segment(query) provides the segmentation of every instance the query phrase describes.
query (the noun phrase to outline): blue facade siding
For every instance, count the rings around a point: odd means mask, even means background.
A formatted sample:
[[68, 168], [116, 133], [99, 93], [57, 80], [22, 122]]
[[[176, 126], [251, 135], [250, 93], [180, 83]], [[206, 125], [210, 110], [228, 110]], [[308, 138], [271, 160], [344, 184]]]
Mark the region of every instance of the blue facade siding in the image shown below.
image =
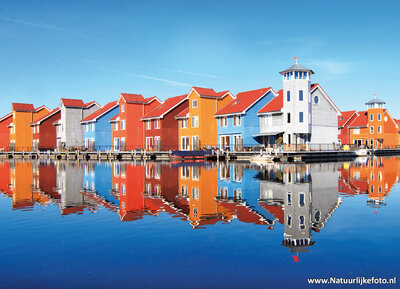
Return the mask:
[[84, 139], [90, 138], [94, 139], [95, 145], [95, 150], [101, 150], [103, 151], [112, 149], [112, 125], [109, 121], [112, 117], [116, 116], [119, 112], [119, 107], [117, 106], [109, 111], [96, 119], [94, 131], [90, 131], [86, 132], [84, 128]]
[[219, 118], [218, 121], [218, 146], [221, 147], [220, 140], [220, 136], [226, 135], [230, 135], [230, 149], [233, 150], [233, 135], [241, 135], [243, 142], [243, 147], [250, 146], [255, 146], [260, 144], [258, 139], [253, 136], [260, 133], [260, 127], [259, 118], [256, 113], [269, 102], [274, 96], [273, 92], [269, 92], [246, 111], [246, 113], [241, 115], [241, 126], [233, 126], [233, 115], [227, 117], [227, 126], [221, 128]]
[[[254, 180], [258, 172], [254, 170], [245, 168], [242, 164], [236, 164], [229, 166], [230, 174], [230, 179], [223, 179], [221, 176], [221, 167], [219, 168], [218, 175], [218, 197], [221, 197], [221, 189], [227, 189], [227, 193], [228, 199], [233, 199], [235, 190], [240, 189], [242, 193], [241, 199], [246, 202], [247, 206], [251, 207], [255, 211], [266, 219], [271, 221], [275, 219], [271, 214], [259, 205], [260, 191], [260, 182]], [[238, 177], [234, 175], [235, 166], [242, 166], [243, 172], [241, 180], [239, 181]]]

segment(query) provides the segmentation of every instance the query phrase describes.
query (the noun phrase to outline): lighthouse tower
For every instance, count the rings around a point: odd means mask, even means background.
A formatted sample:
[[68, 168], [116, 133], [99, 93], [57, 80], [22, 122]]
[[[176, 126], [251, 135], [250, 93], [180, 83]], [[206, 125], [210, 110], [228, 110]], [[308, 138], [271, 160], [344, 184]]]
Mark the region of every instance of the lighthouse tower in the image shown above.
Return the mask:
[[311, 140], [311, 135], [312, 131], [311, 126], [312, 122], [311, 111], [311, 87], [310, 76], [315, 73], [310, 69], [296, 63], [288, 68], [280, 72], [283, 78], [283, 106], [282, 110], [283, 114], [283, 127], [284, 129], [283, 142], [287, 144], [303, 144]]

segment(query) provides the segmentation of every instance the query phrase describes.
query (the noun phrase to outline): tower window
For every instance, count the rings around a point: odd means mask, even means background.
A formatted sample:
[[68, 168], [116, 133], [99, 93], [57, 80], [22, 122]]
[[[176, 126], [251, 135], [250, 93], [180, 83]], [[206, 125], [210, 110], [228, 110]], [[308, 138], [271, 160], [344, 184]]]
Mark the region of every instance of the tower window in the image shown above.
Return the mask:
[[298, 79], [299, 77], [299, 72], [296, 71], [295, 74], [295, 79]]
[[320, 101], [319, 100], [318, 96], [315, 96], [314, 99], [315, 104], [316, 104]]
[[304, 121], [303, 116], [303, 112], [299, 112], [299, 122], [302, 123], [303, 123], [303, 119]]
[[299, 101], [303, 101], [303, 90], [299, 90]]
[[290, 113], [287, 113], [287, 123], [291, 123], [291, 120]]
[[370, 133], [373, 134], [374, 132], [374, 127], [372, 125], [370, 128]]
[[287, 91], [287, 102], [290, 102], [290, 91]]
[[382, 116], [380, 112], [378, 115], [378, 121], [381, 121], [382, 120]]
[[370, 121], [373, 121], [374, 118], [372, 112], [370, 115]]

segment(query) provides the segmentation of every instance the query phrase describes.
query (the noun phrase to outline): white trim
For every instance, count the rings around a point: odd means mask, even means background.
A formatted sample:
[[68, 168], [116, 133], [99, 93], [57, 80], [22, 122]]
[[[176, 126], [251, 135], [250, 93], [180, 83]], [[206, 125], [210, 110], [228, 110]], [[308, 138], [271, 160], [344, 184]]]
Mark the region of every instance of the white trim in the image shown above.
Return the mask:
[[[188, 95], [180, 101], [168, 110], [165, 112], [160, 116], [147, 118], [145, 117], [140, 120], [155, 119], [160, 118], [164, 118], [165, 114], [169, 113], [172, 110], [182, 103], [186, 100], [188, 99]], [[165, 103], [165, 101], [160, 104], [160, 105]], [[154, 110], [158, 108], [159, 106], [154, 109]]]
[[328, 101], [333, 107], [337, 112], [339, 117], [339, 115], [342, 115], [339, 109], [333, 102], [322, 88], [319, 84], [315, 84], [313, 89], [312, 89], [310, 93], [312, 94], [318, 87], [322, 93]]
[[[117, 104], [113, 106], [107, 110], [100, 114], [94, 118], [90, 120], [82, 121], [81, 122], [81, 123], [96, 122], [99, 117], [105, 114], [116, 107], [120, 105], [117, 102]], [[91, 115], [98, 112], [96, 111], [91, 114]], [[90, 115], [88, 116], [89, 118], [90, 116]]]

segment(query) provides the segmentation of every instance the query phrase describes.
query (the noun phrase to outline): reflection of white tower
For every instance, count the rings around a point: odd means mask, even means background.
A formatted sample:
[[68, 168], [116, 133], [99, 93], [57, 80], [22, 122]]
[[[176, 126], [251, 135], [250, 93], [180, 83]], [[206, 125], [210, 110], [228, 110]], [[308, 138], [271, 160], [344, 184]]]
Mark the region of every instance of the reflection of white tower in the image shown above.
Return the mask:
[[310, 76], [315, 73], [310, 69], [296, 63], [296, 64], [280, 72], [283, 77], [283, 106], [282, 111], [284, 114], [284, 143], [289, 144], [301, 144], [310, 141], [311, 127], [311, 89]]

